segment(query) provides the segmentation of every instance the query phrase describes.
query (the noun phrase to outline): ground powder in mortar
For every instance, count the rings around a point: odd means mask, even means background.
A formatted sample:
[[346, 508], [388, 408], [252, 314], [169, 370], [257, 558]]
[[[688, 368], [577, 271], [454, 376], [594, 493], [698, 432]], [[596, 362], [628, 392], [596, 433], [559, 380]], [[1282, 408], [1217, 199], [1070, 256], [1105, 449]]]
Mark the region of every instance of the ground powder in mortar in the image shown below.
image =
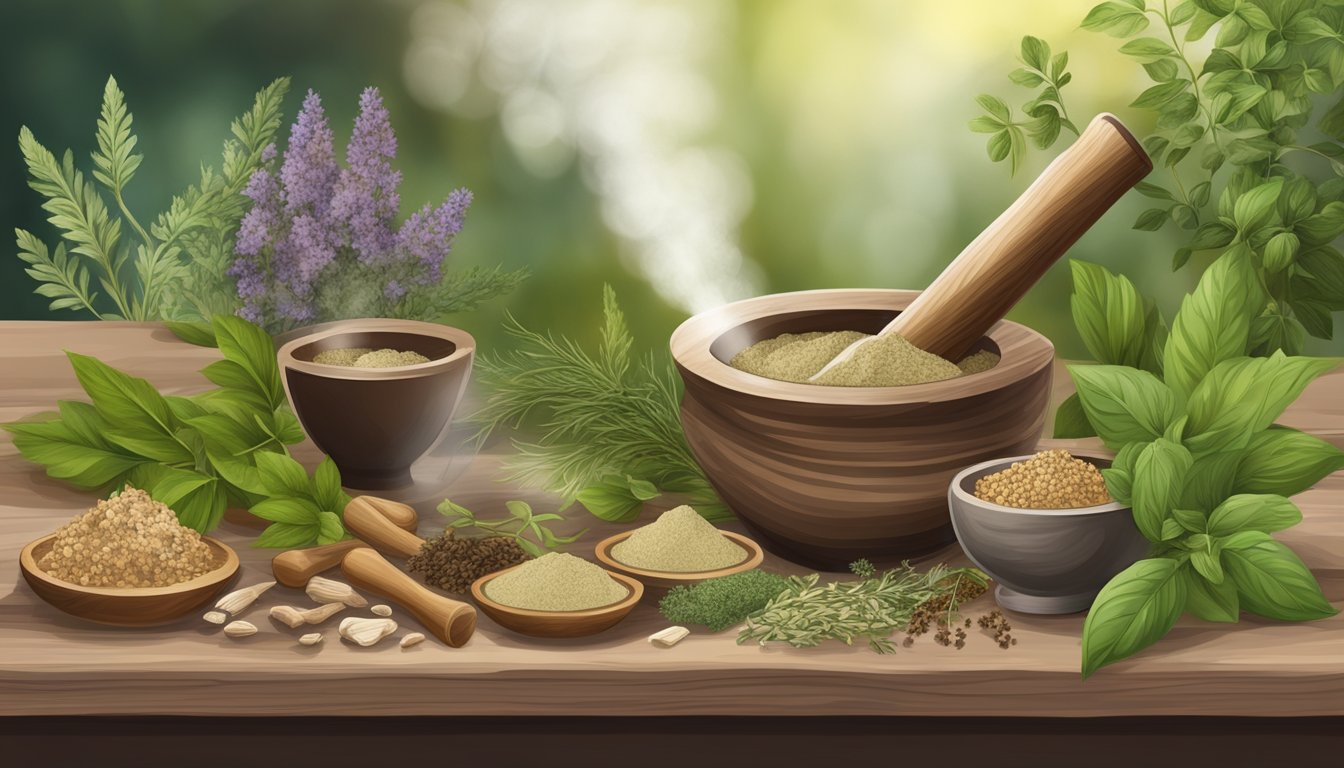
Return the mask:
[[1067, 450], [1057, 449], [1039, 452], [1029, 460], [1014, 463], [1008, 468], [977, 480], [974, 493], [980, 499], [1004, 506], [1026, 509], [1061, 509], [1086, 507], [1109, 503], [1111, 499], [1100, 471], [1092, 463], [1073, 457]]
[[489, 580], [484, 587], [484, 593], [490, 599], [500, 604], [517, 608], [547, 611], [575, 611], [592, 609], [618, 602], [629, 595], [628, 589], [615, 580], [597, 565], [569, 554], [552, 552], [527, 562], [511, 571]]
[[838, 354], [853, 343], [868, 336], [854, 331], [787, 334], [758, 342], [738, 353], [730, 362], [731, 367], [763, 377], [796, 383], [811, 383], [827, 386], [875, 387], [911, 385], [939, 381], [988, 370], [999, 362], [999, 356], [986, 350], [978, 351], [956, 364], [917, 348], [898, 335], [888, 335], [863, 344], [849, 359], [828, 371], [814, 383], [808, 381]]
[[612, 548], [611, 557], [620, 562], [641, 569], [671, 572], [691, 572], [715, 570], [735, 565], [745, 560], [749, 553], [729, 539], [691, 507], [683, 505], [665, 512], [654, 522], [635, 530], [629, 537]]
[[384, 368], [406, 366], [429, 362], [430, 358], [413, 351], [400, 351], [388, 348], [375, 350], [367, 348], [342, 348], [322, 351], [316, 354], [313, 359], [315, 363], [348, 367], [369, 368]]
[[214, 551], [197, 532], [181, 525], [171, 508], [154, 500], [144, 491], [127, 486], [122, 492], [97, 503], [95, 507], [72, 520], [56, 532], [52, 548], [37, 563], [45, 572], [64, 581], [89, 587], [161, 587], [181, 583], [202, 575], [217, 567]]

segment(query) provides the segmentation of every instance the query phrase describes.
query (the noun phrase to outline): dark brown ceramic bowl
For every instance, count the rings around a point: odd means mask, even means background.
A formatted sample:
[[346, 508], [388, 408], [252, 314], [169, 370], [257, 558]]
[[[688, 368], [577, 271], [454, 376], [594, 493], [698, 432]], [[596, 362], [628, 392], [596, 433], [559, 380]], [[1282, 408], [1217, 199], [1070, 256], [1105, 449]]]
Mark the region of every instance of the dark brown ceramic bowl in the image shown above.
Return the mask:
[[[402, 488], [411, 485], [410, 467], [444, 436], [468, 381], [475, 350], [474, 340], [466, 331], [439, 324], [395, 319], [357, 319], [325, 324], [280, 346], [278, 357], [287, 395], [302, 425], [315, 444], [335, 461], [346, 487], [375, 490]], [[314, 356], [325, 350], [357, 347], [384, 348], [418, 352], [431, 362], [391, 368], [356, 368], [313, 363]]]
[[688, 319], [671, 336], [671, 351], [685, 384], [680, 417], [691, 450], [724, 501], [770, 550], [797, 562], [824, 568], [842, 568], [858, 557], [885, 559], [923, 554], [953, 541], [946, 494], [949, 482], [962, 467], [996, 457], [1033, 451], [1042, 431], [1050, 392], [1053, 345], [1041, 334], [1014, 322], [1000, 321], [977, 346], [1003, 356], [994, 369], [946, 381], [911, 386], [872, 388], [828, 387], [775, 381], [736, 370], [727, 361], [750, 344], [788, 332], [852, 330], [876, 333], [919, 294], [915, 291], [848, 289], [775, 294], [736, 302]]

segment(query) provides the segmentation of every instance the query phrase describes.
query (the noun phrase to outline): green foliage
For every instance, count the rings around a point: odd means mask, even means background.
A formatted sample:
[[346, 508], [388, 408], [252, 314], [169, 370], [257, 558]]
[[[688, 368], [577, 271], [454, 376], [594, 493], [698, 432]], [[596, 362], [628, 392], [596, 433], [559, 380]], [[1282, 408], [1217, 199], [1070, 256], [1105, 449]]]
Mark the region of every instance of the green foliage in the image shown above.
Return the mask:
[[1068, 54], [1064, 51], [1052, 57], [1049, 45], [1041, 39], [1029, 36], [1022, 39], [1020, 60], [1023, 65], [1008, 76], [1016, 84], [1040, 90], [1022, 106], [1023, 120], [1015, 120], [1009, 106], [999, 98], [983, 94], [976, 99], [986, 113], [972, 120], [969, 125], [972, 131], [991, 134], [986, 149], [993, 162], [1009, 159], [1012, 172], [1016, 173], [1026, 152], [1027, 137], [1041, 150], [1053, 146], [1064, 127], [1076, 136], [1080, 132], [1069, 119], [1062, 100], [1061, 90], [1073, 77], [1067, 70]]
[[514, 539], [523, 550], [533, 557], [538, 557], [550, 550], [554, 550], [578, 540], [586, 530], [567, 536], [556, 535], [545, 523], [564, 520], [563, 516], [557, 513], [535, 514], [530, 504], [520, 500], [507, 501], [505, 505], [510, 516], [494, 520], [487, 520], [477, 517], [473, 511], [446, 499], [437, 506], [437, 511], [449, 519], [449, 528], [457, 529], [470, 528], [482, 531], [492, 536], [502, 536]]
[[[1152, 555], [1117, 575], [1097, 596], [1083, 628], [1083, 676], [1139, 651], [1163, 637], [1183, 611], [1211, 621], [1236, 622], [1241, 609], [1278, 620], [1310, 620], [1335, 614], [1312, 575], [1291, 551], [1267, 535], [1301, 522], [1301, 511], [1288, 499], [1344, 465], [1344, 452], [1319, 439], [1273, 423], [1311, 381], [1340, 363], [1334, 359], [1288, 356], [1278, 349], [1267, 357], [1247, 357], [1253, 343], [1250, 317], [1259, 310], [1255, 284], [1244, 252], [1232, 248], [1206, 270], [1194, 292], [1183, 301], [1164, 351], [1162, 376], [1124, 364], [1071, 366], [1084, 423], [1118, 453], [1113, 464], [1102, 472], [1113, 498], [1131, 506], [1137, 528], [1153, 545]], [[1079, 327], [1088, 336], [1096, 327], [1126, 329], [1092, 352], [1110, 355], [1143, 347], [1147, 327], [1132, 320], [1137, 297], [1122, 289], [1099, 291], [1096, 285], [1116, 286], [1120, 280], [1096, 266], [1074, 271], [1085, 277], [1074, 297], [1074, 312], [1090, 319]], [[1130, 312], [1130, 322], [1099, 326], [1095, 319], [1121, 317]], [[1079, 418], [1070, 411], [1070, 428], [1077, 430]]]
[[505, 331], [519, 342], [517, 350], [478, 358], [478, 378], [488, 395], [484, 405], [472, 418], [481, 425], [478, 439], [483, 440], [500, 427], [518, 428], [530, 425], [542, 430], [535, 442], [514, 441], [520, 455], [513, 465], [518, 478], [539, 482], [568, 501], [579, 500], [599, 517], [615, 520], [631, 519], [651, 491], [686, 495], [693, 506], [709, 520], [723, 519], [729, 515], [688, 449], [679, 421], [679, 383], [668, 358], [651, 356], [637, 363], [630, 358], [633, 342], [612, 288], [604, 288], [604, 325], [597, 355], [590, 354], [572, 340], [530, 331], [509, 317]]
[[[1250, 352], [1261, 357], [1280, 349], [1290, 355], [1300, 353], [1307, 334], [1328, 340], [1333, 335], [1333, 312], [1344, 309], [1344, 257], [1334, 244], [1344, 230], [1344, 8], [1333, 0], [1149, 0], [1127, 0], [1098, 4], [1081, 23], [1084, 28], [1127, 40], [1118, 50], [1141, 66], [1152, 83], [1130, 106], [1156, 113], [1155, 131], [1142, 142], [1159, 169], [1135, 189], [1155, 204], [1139, 216], [1133, 227], [1151, 232], [1173, 225], [1186, 239], [1173, 255], [1173, 270], [1183, 267], [1195, 252], [1230, 249], [1243, 253], [1259, 290], [1257, 310], [1250, 316]], [[983, 95], [977, 100], [990, 114], [972, 121], [972, 130], [991, 132], [990, 159], [1009, 159], [1015, 172], [1026, 149], [1002, 99]], [[1023, 38], [1023, 60], [1029, 62], [1028, 51], [1050, 51], [1040, 40]], [[1058, 87], [1048, 86], [1042, 97], [1064, 114]], [[1030, 88], [1041, 84], [1016, 69], [1009, 78]], [[1201, 62], [1191, 56], [1212, 33], [1212, 48]], [[1048, 149], [1058, 134], [1037, 133], [1037, 145]], [[1139, 36], [1152, 26], [1153, 36]]]
[[258, 546], [298, 546], [339, 540], [345, 536], [340, 516], [348, 499], [341, 490], [339, 473], [328, 458], [312, 478], [288, 455], [286, 446], [300, 442], [304, 435], [284, 397], [271, 338], [259, 328], [232, 315], [219, 315], [212, 320], [212, 335], [224, 356], [202, 371], [218, 388], [190, 397], [163, 395], [146, 380], [124, 373], [92, 357], [67, 352], [79, 383], [91, 402], [59, 401], [57, 418], [4, 424], [22, 456], [45, 467], [48, 475], [83, 489], [105, 491], [127, 483], [141, 488], [176, 511], [182, 524], [205, 534], [217, 526], [227, 506], [245, 507], [273, 523], [258, 540]]
[[749, 616], [765, 608], [768, 603], [787, 589], [788, 582], [784, 577], [758, 570], [754, 570], [706, 580], [694, 585], [679, 585], [670, 590], [659, 603], [659, 611], [670, 623], [703, 625], [713, 632], [718, 632], [741, 623]]
[[[263, 165], [262, 154], [279, 125], [281, 103], [290, 81], [280, 78], [259, 93], [252, 110], [233, 124], [234, 138], [225, 143], [222, 176], [203, 166], [201, 182], [175, 197], [147, 230], [127, 206], [123, 194], [144, 157], [134, 152], [138, 139], [132, 132], [133, 119], [114, 78], [107, 79], [92, 158], [94, 180], [108, 192], [121, 216], [113, 216], [97, 187], [75, 168], [70, 150], [59, 160], [35, 138], [26, 126], [20, 129], [19, 146], [30, 175], [29, 186], [43, 196], [49, 222], [60, 231], [63, 240], [51, 251], [40, 238], [22, 228], [15, 231], [19, 257], [28, 264], [25, 272], [40, 284], [34, 292], [51, 299], [49, 310], [86, 310], [101, 319], [155, 320], [181, 317], [207, 319], [216, 313], [229, 314], [237, 307], [236, 294], [224, 272], [232, 253], [233, 237], [247, 202], [241, 192], [252, 172]], [[123, 240], [123, 223], [132, 231], [135, 243]], [[94, 276], [106, 299], [90, 287]]]

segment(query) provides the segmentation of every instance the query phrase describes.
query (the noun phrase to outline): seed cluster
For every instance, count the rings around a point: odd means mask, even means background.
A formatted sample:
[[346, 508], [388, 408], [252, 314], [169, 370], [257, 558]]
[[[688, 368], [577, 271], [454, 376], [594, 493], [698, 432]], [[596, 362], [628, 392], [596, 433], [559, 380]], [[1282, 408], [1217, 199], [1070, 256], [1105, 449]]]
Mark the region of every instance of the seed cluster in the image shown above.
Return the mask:
[[457, 538], [450, 529], [442, 535], [427, 540], [418, 553], [407, 560], [407, 568], [412, 572], [421, 574], [429, 584], [449, 592], [467, 593], [474, 581], [484, 575], [517, 565], [530, 559], [513, 538], [498, 536], [479, 538]]
[[1057, 449], [1039, 452], [1032, 458], [1022, 462], [1015, 462], [1008, 468], [977, 480], [975, 488], [975, 496], [985, 501], [1016, 508], [1029, 509], [1061, 509], [1093, 506], [1107, 503], [1111, 501], [1101, 474], [1095, 465], [1074, 457], [1066, 450]]
[[[1011, 645], [1017, 645], [1017, 640], [1011, 634], [1012, 627], [1001, 611], [996, 609], [988, 614], [982, 615], [978, 620], [978, 627], [992, 634], [993, 638], [1000, 648], [1006, 649]], [[969, 627], [969, 618], [966, 625]]]
[[[912, 647], [915, 638], [927, 633], [931, 629], [935, 630], [934, 640], [938, 645], [954, 647], [958, 650], [964, 648], [967, 635], [963, 627], [953, 627], [956, 607], [975, 599], [987, 591], [984, 586], [972, 580], [964, 579], [958, 583], [956, 588], [953, 592], [930, 599], [916, 608], [906, 629], [906, 635], [901, 644], [905, 647]], [[971, 619], [967, 618], [964, 626], [969, 627]]]
[[51, 550], [40, 559], [39, 566], [50, 575], [68, 582], [91, 587], [162, 587], [184, 582], [217, 568], [214, 552], [198, 533], [181, 525], [170, 507], [153, 500], [145, 491], [128, 487], [75, 518], [57, 531]]

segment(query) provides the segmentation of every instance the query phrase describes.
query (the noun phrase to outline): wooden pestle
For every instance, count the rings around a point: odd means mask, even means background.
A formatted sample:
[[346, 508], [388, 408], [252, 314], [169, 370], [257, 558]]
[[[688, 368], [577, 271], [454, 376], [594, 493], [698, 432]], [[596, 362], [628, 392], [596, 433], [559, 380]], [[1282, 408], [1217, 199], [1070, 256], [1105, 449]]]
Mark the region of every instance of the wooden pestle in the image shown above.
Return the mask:
[[407, 610], [433, 634], [450, 647], [462, 647], [474, 633], [476, 622], [476, 609], [471, 605], [436, 594], [404, 573], [380, 554], [365, 546], [348, 551], [341, 563], [342, 572], [353, 586], [384, 596]]
[[421, 537], [394, 524], [382, 510], [387, 504], [396, 504], [380, 498], [366, 496], [357, 496], [344, 509], [344, 521], [347, 528], [355, 535], [382, 553], [403, 558], [411, 557], [419, 552], [424, 542]]
[[[961, 360], [1046, 272], [1122, 195], [1152, 170], [1152, 163], [1143, 148], [1115, 116], [1104, 113], [1096, 116], [1072, 145], [1057, 157], [1012, 205], [972, 241], [915, 300], [877, 335], [899, 334], [916, 347], [954, 362]], [[810, 379], [814, 380], [847, 358], [870, 337], [851, 344]]]
[[299, 589], [303, 588], [313, 576], [338, 566], [350, 550], [369, 546], [359, 539], [350, 539], [329, 544], [301, 549], [290, 550], [279, 554], [272, 561], [272, 569], [275, 580], [288, 587]]
[[[313, 547], [286, 551], [272, 559], [272, 570], [276, 580], [288, 587], [303, 588], [312, 577], [322, 572], [338, 566], [346, 553], [355, 548], [368, 546], [363, 540], [354, 539]], [[414, 509], [408, 505], [379, 498], [375, 511], [381, 517], [395, 526], [413, 535], [418, 526], [418, 516]]]

